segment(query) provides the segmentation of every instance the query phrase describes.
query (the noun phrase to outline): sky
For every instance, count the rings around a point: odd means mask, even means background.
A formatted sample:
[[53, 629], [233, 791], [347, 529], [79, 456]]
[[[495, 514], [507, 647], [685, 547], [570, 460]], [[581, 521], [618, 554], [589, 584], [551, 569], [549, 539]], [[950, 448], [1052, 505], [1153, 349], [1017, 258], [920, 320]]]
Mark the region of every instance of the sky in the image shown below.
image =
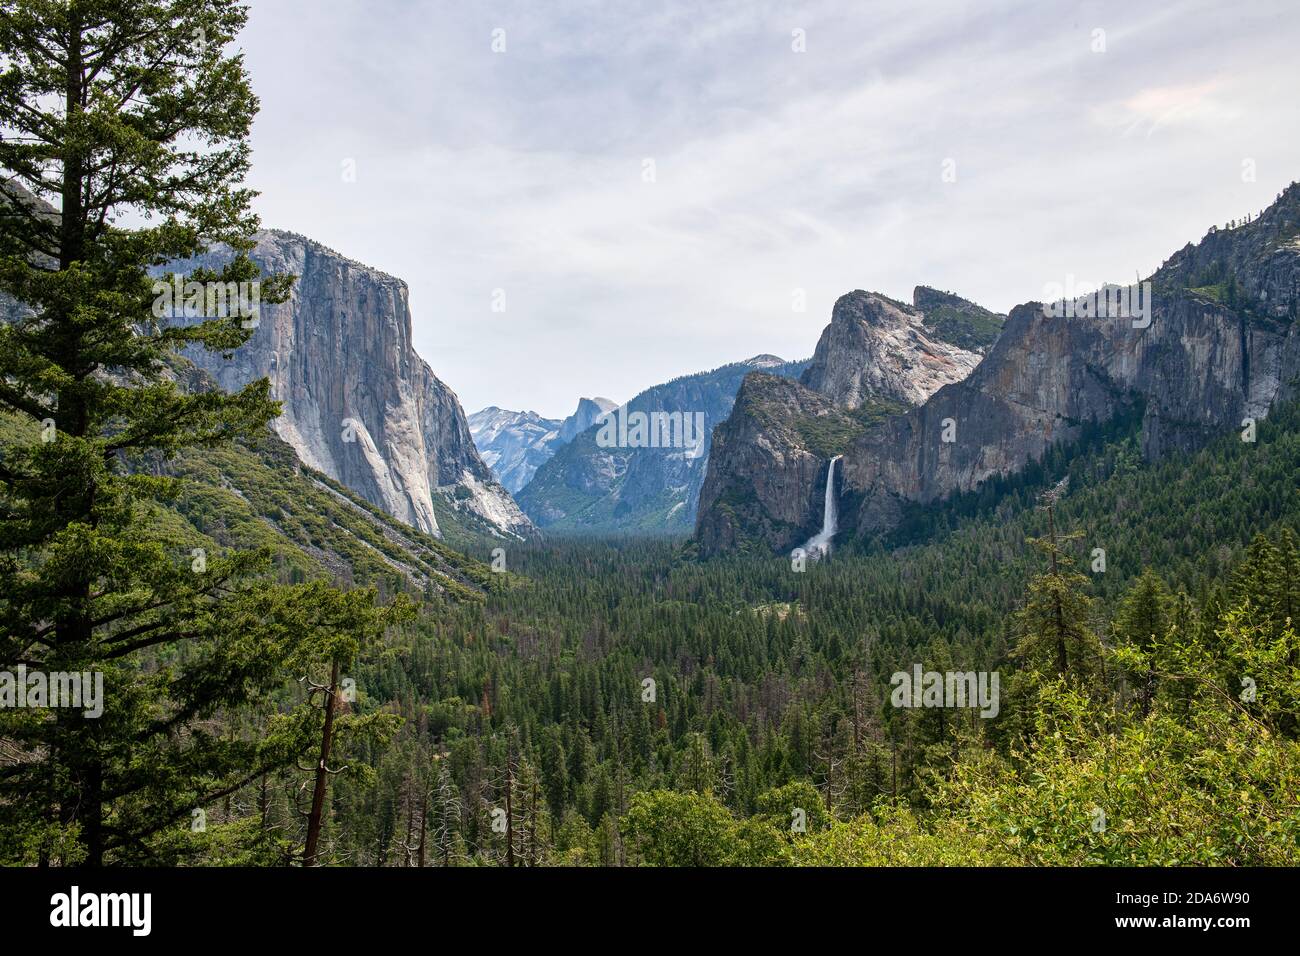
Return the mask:
[[1300, 173], [1300, 20], [1293, 0], [1214, 2], [730, 2], [335, 0], [252, 0], [249, 26], [239, 38], [262, 110], [254, 126], [252, 184], [264, 226], [296, 231], [409, 283], [416, 349], [471, 413], [488, 404], [563, 418], [584, 395], [624, 401], [650, 385], [766, 352], [791, 360], [810, 356], [839, 296], [858, 288], [909, 300], [916, 284], [950, 290], [998, 311], [1042, 297], [1050, 283], [1132, 281], [1216, 224], [1262, 210]]

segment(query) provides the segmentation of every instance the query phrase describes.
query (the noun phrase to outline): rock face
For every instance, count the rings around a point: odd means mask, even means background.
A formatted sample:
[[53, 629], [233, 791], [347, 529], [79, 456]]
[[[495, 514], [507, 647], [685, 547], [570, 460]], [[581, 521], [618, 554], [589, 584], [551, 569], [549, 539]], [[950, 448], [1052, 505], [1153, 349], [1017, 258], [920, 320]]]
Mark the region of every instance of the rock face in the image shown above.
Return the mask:
[[[996, 342], [968, 379], [943, 386], [920, 406], [862, 429], [843, 450], [840, 533], [867, 536], [894, 526], [907, 502], [929, 503], [976, 487], [993, 476], [1013, 474], [1057, 444], [1077, 439], [1088, 424], [1102, 425], [1125, 413], [1141, 413], [1141, 447], [1148, 458], [1196, 448], [1214, 436], [1266, 415], [1275, 402], [1294, 397], [1300, 377], [1300, 187], [1294, 184], [1254, 222], [1230, 231], [1211, 231], [1201, 243], [1181, 249], [1151, 277], [1150, 320], [1097, 311], [1054, 317], [1038, 302], [1014, 308]], [[698, 531], [702, 551], [712, 554], [755, 535], [769, 548], [786, 548], [790, 538], [764, 534], [763, 517], [780, 517], [766, 496], [753, 494], [743, 526], [731, 529], [702, 508]], [[728, 454], [730, 488], [713, 495], [720, 501], [743, 490], [745, 453]]]
[[916, 406], [944, 385], [965, 378], [979, 362], [981, 354], [947, 343], [926, 327], [924, 312], [878, 294], [856, 291], [841, 297], [835, 304], [830, 325], [822, 333], [811, 364], [799, 381], [844, 408], [851, 409], [874, 397], [888, 397]]
[[761, 370], [788, 377], [798, 376], [807, 363], [790, 363], [771, 355], [762, 355], [710, 371], [680, 378], [647, 390], [608, 414], [617, 421], [628, 421], [640, 414], [676, 414], [701, 423], [702, 441], [695, 447], [638, 447], [634, 440], [622, 443], [601, 442], [601, 424], [591, 424], [538, 469], [532, 480], [519, 494], [520, 505], [539, 527], [582, 532], [632, 531], [657, 533], [690, 530], [694, 524], [700, 490], [711, 451], [713, 428], [729, 415], [742, 379], [750, 371]]
[[782, 546], [797, 539], [813, 514], [819, 518], [827, 471], [825, 449], [812, 450], [815, 429], [847, 434], [858, 428], [857, 419], [822, 395], [792, 380], [756, 371], [745, 376], [730, 417], [714, 430], [711, 463], [700, 494], [696, 536], [711, 551], [751, 550], [758, 542], [760, 547]]
[[562, 421], [558, 429], [557, 436], [561, 445], [569, 443], [578, 435], [599, 421], [608, 413], [617, 407], [616, 403], [606, 398], [585, 398], [580, 398], [576, 411]]
[[[295, 234], [275, 230], [258, 232], [251, 256], [266, 272], [298, 275], [287, 303], [260, 306], [259, 323], [250, 341], [229, 358], [195, 349], [186, 354], [227, 389], [236, 389], [257, 378], [270, 378], [272, 395], [283, 404], [283, 414], [273, 423], [276, 431], [308, 465], [349, 487], [368, 501], [422, 531], [439, 534], [439, 510], [492, 534], [524, 537], [535, 529], [479, 456], [457, 397], [413, 350], [407, 286], [403, 281], [348, 259], [319, 244]], [[214, 266], [226, 253], [217, 250], [198, 260], [170, 267], [183, 274], [200, 265]]]
[[468, 416], [467, 421], [472, 437], [483, 459], [506, 489], [515, 494], [526, 485], [538, 467], [552, 456], [554, 449], [551, 444], [557, 439], [560, 420], [543, 418], [533, 411], [518, 412], [490, 406]]
[[942, 386], [964, 379], [980, 361], [981, 353], [952, 344], [944, 336], [960, 337], [975, 349], [983, 349], [998, 333], [1004, 318], [950, 294], [918, 286], [913, 297], [932, 311], [906, 305], [879, 294], [855, 291], [839, 298], [809, 366], [796, 384], [753, 372], [745, 380], [730, 418], [714, 432], [714, 451], [701, 494], [695, 534], [705, 555], [727, 550], [789, 550], [821, 527], [828, 461], [885, 418], [921, 403]]
[[506, 488], [516, 495], [532, 478], [537, 469], [554, 455], [557, 450], [600, 419], [606, 413], [615, 407], [615, 403], [605, 398], [581, 398], [574, 413], [562, 420], [544, 418], [532, 411], [515, 412], [492, 406], [469, 415], [467, 421], [475, 443], [483, 459]]

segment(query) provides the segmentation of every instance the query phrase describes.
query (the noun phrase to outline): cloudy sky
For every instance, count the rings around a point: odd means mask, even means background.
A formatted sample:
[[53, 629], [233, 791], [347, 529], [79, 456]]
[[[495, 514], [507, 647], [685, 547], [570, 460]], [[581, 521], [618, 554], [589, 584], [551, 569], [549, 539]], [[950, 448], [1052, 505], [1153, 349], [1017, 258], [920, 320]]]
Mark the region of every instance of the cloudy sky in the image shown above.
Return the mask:
[[1046, 282], [1131, 280], [1216, 223], [1259, 210], [1300, 173], [1300, 23], [1293, 0], [1171, 3], [919, 2], [709, 2], [366, 0], [255, 0], [242, 43], [262, 109], [254, 131], [253, 183], [264, 224], [300, 232], [409, 282], [417, 349], [471, 412], [489, 404], [563, 417], [583, 394], [625, 400], [649, 385], [765, 352], [796, 359], [810, 355], [837, 296], [858, 287], [908, 299], [917, 283], [951, 290], [1000, 311], [1041, 296]]

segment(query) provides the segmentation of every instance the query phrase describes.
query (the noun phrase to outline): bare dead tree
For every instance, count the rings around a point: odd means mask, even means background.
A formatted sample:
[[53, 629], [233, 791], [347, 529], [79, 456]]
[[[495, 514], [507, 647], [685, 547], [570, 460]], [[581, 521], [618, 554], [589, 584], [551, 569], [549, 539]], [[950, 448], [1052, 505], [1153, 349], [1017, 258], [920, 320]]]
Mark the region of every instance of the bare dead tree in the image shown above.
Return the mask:
[[837, 731], [838, 720], [832, 720], [825, 730], [818, 745], [814, 747], [814, 757], [824, 766], [824, 775], [822, 787], [827, 815], [832, 816], [834, 804], [842, 798], [847, 789], [847, 781], [843, 772], [844, 754], [837, 740]]
[[534, 774], [530, 795], [529, 818], [529, 867], [536, 867], [538, 862], [537, 822], [539, 798], [539, 783]]
[[431, 793], [433, 804], [433, 821], [432, 842], [434, 850], [443, 867], [451, 866], [456, 852], [455, 839], [461, 824], [462, 805], [459, 791], [452, 780], [443, 755], [437, 755], [437, 778]]
[[[413, 866], [413, 859], [419, 859], [416, 865], [423, 866], [424, 842], [426, 830], [425, 817], [427, 811], [428, 789], [423, 783], [422, 776], [418, 771], [408, 768], [403, 775], [402, 784], [399, 790], [398, 800], [403, 805], [406, 819], [405, 836], [398, 844], [402, 852], [400, 865], [406, 867]], [[417, 823], [416, 794], [419, 793], [418, 829], [419, 837], [416, 841]]]

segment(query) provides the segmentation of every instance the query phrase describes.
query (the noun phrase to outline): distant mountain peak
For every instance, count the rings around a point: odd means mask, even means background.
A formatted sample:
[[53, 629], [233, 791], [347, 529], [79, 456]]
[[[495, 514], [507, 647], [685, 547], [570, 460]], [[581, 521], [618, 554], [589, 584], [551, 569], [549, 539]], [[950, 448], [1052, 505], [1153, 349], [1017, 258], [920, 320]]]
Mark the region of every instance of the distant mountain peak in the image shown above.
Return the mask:
[[564, 420], [559, 426], [558, 435], [560, 445], [566, 444], [618, 406], [612, 401], [603, 397], [590, 398], [582, 397], [579, 401], [574, 413]]
[[602, 397], [581, 397], [572, 415], [562, 420], [545, 418], [531, 410], [521, 412], [490, 406], [468, 416], [468, 423], [474, 442], [483, 458], [501, 483], [513, 494], [520, 492], [532, 479], [537, 470], [561, 448], [617, 406], [612, 400]]
[[519, 495], [519, 503], [538, 525], [572, 531], [616, 531], [663, 532], [688, 530], [694, 523], [712, 427], [729, 415], [737, 393], [745, 377], [773, 373], [794, 377], [806, 363], [790, 363], [766, 354], [705, 371], [683, 375], [639, 393], [621, 407], [628, 415], [637, 413], [702, 416], [705, 435], [701, 459], [674, 447], [602, 447], [596, 429], [589, 427], [547, 461]]

